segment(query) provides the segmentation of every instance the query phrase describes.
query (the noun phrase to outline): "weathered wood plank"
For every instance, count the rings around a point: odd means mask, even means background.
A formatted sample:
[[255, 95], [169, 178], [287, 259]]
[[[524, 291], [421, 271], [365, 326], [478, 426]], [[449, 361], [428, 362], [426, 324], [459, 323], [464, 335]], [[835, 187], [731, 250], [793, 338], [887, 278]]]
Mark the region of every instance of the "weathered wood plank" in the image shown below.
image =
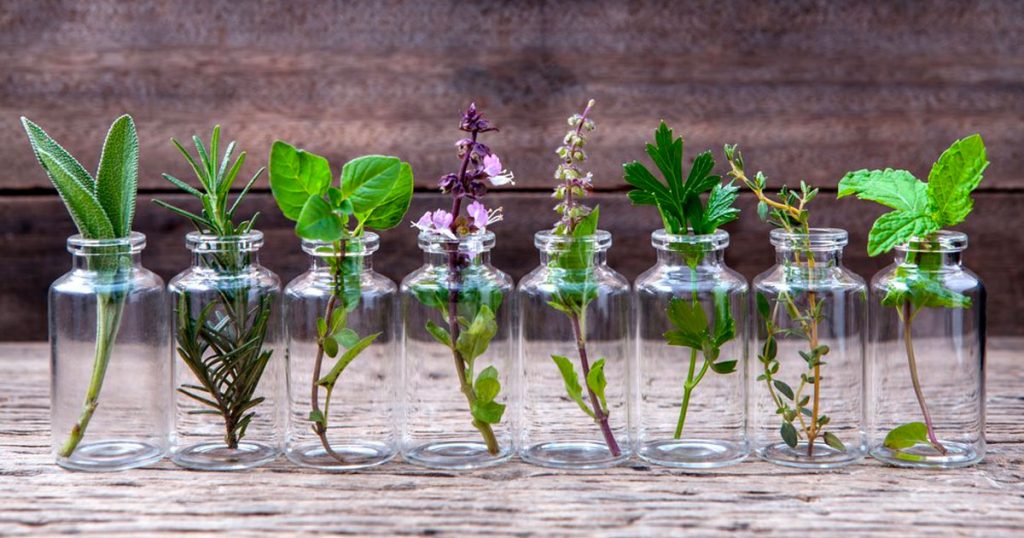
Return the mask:
[[[73, 228], [56, 196], [30, 196], [0, 199], [0, 248], [5, 262], [0, 266], [0, 327], [5, 327], [0, 339], [45, 339], [45, 295], [48, 284], [68, 269], [71, 260], [63, 245]], [[1024, 328], [1012, 314], [1024, 298], [1024, 267], [1019, 263], [1024, 253], [1016, 228], [1005, 224], [1017, 221], [1024, 195], [1006, 193], [977, 195], [977, 210], [962, 228], [972, 237], [964, 262], [979, 273], [989, 287], [989, 329], [992, 335], [1021, 335]], [[488, 204], [504, 206], [507, 220], [493, 227], [499, 239], [492, 258], [496, 266], [518, 278], [536, 266], [539, 258], [533, 245], [533, 233], [554, 222], [549, 195], [541, 193], [528, 194], [493, 191]], [[648, 235], [661, 224], [653, 207], [633, 208], [622, 193], [596, 195], [592, 200], [602, 206], [602, 227], [614, 233], [614, 243], [609, 255], [610, 265], [631, 279], [653, 264], [655, 256]], [[139, 202], [137, 228], [148, 236], [149, 243], [143, 258], [145, 265], [167, 278], [186, 268], [190, 260], [184, 245], [184, 235], [189, 229], [186, 221], [150, 203], [147, 196]], [[866, 233], [882, 208], [850, 200], [835, 201], [832, 195], [823, 194], [815, 201], [817, 222], [822, 226], [844, 227], [851, 232], [851, 241], [845, 250], [845, 263], [867, 279], [892, 258], [869, 259], [865, 253]], [[287, 280], [303, 272], [308, 262], [292, 232], [290, 223], [281, 216], [268, 193], [253, 194], [248, 209], [261, 211], [259, 226], [267, 235], [262, 261]], [[743, 219], [727, 227], [733, 236], [726, 260], [750, 279], [773, 263], [773, 251], [767, 239], [769, 228], [755, 219], [752, 196], [744, 194], [739, 205], [745, 212]], [[383, 234], [382, 247], [374, 259], [377, 269], [396, 281], [422, 263], [414, 230], [402, 225]], [[423, 193], [416, 195], [409, 218], [445, 204], [439, 194]], [[188, 204], [180, 195], [163, 195], [165, 199]]]
[[830, 473], [798, 472], [755, 461], [708, 473], [681, 472], [635, 464], [610, 470], [574, 473], [535, 468], [515, 462], [494, 469], [468, 473], [432, 472], [397, 463], [357, 474], [324, 474], [296, 468], [282, 459], [265, 468], [241, 473], [184, 472], [165, 461], [151, 468], [97, 475], [65, 472], [52, 465], [49, 453], [46, 346], [42, 344], [0, 344], [0, 506], [0, 535], [9, 536], [78, 534], [84, 536], [179, 536], [184, 534], [250, 536], [310, 533], [386, 536], [578, 536], [583, 537], [693, 534], [703, 536], [759, 535], [792, 536], [795, 528], [805, 535], [942, 536], [1018, 536], [1024, 532], [1024, 505], [1021, 501], [1024, 453], [1023, 401], [1016, 396], [1024, 377], [1020, 356], [1021, 340], [997, 339], [990, 342], [987, 435], [990, 453], [978, 467], [941, 473], [887, 468], [870, 461]]
[[[682, 129], [695, 150], [739, 141], [771, 176], [800, 178], [831, 186], [849, 168], [899, 165], [925, 176], [932, 160], [955, 138], [977, 130], [985, 136], [994, 159], [984, 189], [1020, 189], [1022, 185], [1024, 127], [1016, 119], [1024, 109], [1024, 46], [1014, 30], [1024, 21], [1024, 8], [1012, 1], [966, 2], [946, 1], [878, 5], [813, 1], [790, 4], [708, 2], [681, 7], [664, 2], [598, 2], [574, 6], [570, 24], [561, 7], [549, 2], [459, 4], [452, 2], [394, 2], [386, 10], [371, 2], [321, 4], [308, 1], [264, 4], [238, 10], [225, 3], [184, 2], [166, 6], [97, 2], [86, 5], [64, 2], [11, 3], [0, 18], [0, 158], [8, 166], [0, 190], [47, 187], [14, 120], [22, 113], [39, 121], [91, 166], [107, 123], [125, 110], [137, 116], [143, 146], [142, 185], [149, 189], [163, 186], [159, 173], [185, 170], [167, 138], [184, 138], [218, 120], [253, 153], [252, 169], [263, 162], [272, 139], [282, 138], [306, 145], [338, 161], [366, 152], [399, 153], [413, 164], [422, 187], [453, 167], [454, 118], [469, 99], [478, 99], [504, 131], [492, 141], [525, 188], [545, 185], [554, 167], [552, 150], [562, 135], [562, 119], [594, 95], [600, 127], [592, 146], [594, 172], [609, 187], [621, 184], [620, 163], [642, 156], [642, 146], [660, 117]], [[487, 40], [459, 28], [486, 28]]]

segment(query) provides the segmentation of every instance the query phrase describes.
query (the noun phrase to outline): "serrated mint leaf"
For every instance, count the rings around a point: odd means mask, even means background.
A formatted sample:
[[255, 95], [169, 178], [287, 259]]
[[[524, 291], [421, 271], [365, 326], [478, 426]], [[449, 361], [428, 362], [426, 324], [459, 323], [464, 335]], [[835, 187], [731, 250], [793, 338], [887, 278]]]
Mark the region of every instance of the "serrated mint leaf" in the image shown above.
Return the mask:
[[893, 209], [915, 213], [924, 213], [927, 209], [927, 187], [925, 183], [917, 179], [908, 171], [888, 168], [884, 170], [861, 170], [849, 173], [840, 180], [838, 187], [837, 199], [850, 195], [855, 195], [860, 199], [872, 201]]
[[932, 167], [927, 188], [927, 194], [933, 209], [934, 219], [939, 227], [953, 226], [963, 221], [974, 207], [970, 195], [982, 179], [982, 174], [989, 164], [983, 140], [977, 133], [953, 143], [940, 157]]
[[868, 240], [868, 252], [871, 257], [890, 250], [896, 246], [905, 243], [915, 237], [921, 237], [938, 231], [938, 227], [929, 215], [925, 213], [917, 213], [905, 211], [895, 211], [884, 214], [875, 221], [869, 233]]

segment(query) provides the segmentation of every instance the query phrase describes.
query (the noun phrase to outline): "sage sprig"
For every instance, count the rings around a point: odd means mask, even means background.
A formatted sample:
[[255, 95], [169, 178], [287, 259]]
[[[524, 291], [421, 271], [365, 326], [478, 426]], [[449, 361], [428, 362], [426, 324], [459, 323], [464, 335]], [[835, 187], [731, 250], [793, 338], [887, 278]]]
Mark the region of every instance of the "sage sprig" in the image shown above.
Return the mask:
[[[193, 414], [219, 414], [224, 423], [224, 444], [236, 450], [264, 397], [256, 396], [258, 386], [274, 351], [264, 347], [273, 303], [271, 296], [261, 295], [253, 302], [249, 285], [216, 289], [217, 298], [195, 312], [192, 292], [184, 290], [175, 304], [177, 353], [193, 374], [196, 382], [182, 385], [176, 390], [208, 409], [193, 410]], [[264, 171], [261, 167], [246, 183], [229, 206], [229, 194], [246, 159], [244, 150], [232, 161], [237, 142], [230, 142], [220, 157], [220, 128], [218, 124], [213, 129], [208, 149], [197, 135], [192, 137], [198, 160], [176, 139], [170, 140], [190, 166], [200, 184], [198, 189], [168, 174], [162, 174], [166, 180], [197, 199], [202, 207], [199, 215], [160, 200], [153, 200], [157, 204], [188, 219], [200, 233], [226, 238], [237, 238], [251, 231], [258, 214], [235, 224], [237, 208]], [[225, 246], [223, 250], [207, 254], [217, 271], [230, 276], [236, 275], [250, 263], [250, 255], [233, 246]]]
[[[274, 198], [285, 217], [296, 222], [295, 233], [299, 238], [325, 242], [330, 245], [327, 260], [331, 276], [331, 292], [323, 317], [317, 319], [317, 351], [311, 376], [309, 420], [327, 455], [342, 463], [346, 460], [333, 449], [328, 437], [330, 402], [340, 375], [354, 360], [380, 336], [380, 332], [361, 337], [347, 325], [348, 315], [359, 305], [363, 266], [362, 257], [349, 251], [352, 239], [361, 237], [366, 229], [384, 230], [398, 226], [410, 206], [414, 182], [411, 166], [396, 157], [369, 155], [350, 160], [342, 168], [338, 186], [334, 186], [329, 162], [325, 158], [277, 140], [272, 147], [270, 157], [270, 182]], [[335, 360], [328, 373], [323, 374], [325, 356]], [[324, 406], [320, 406], [320, 391], [324, 390]]]
[[[907, 170], [860, 170], [847, 173], [840, 182], [837, 198], [853, 195], [893, 209], [876, 220], [869, 233], [868, 254], [875, 256], [910, 242], [931, 243], [939, 230], [960, 224], [974, 208], [971, 194], [978, 186], [989, 163], [981, 135], [974, 134], [954, 142], [933, 165], [926, 184]], [[889, 432], [883, 442], [884, 446], [897, 452], [921, 444], [929, 445], [943, 455], [948, 451], [938, 439], [919, 378], [913, 343], [912, 324], [917, 315], [925, 308], [965, 309], [971, 306], [971, 298], [945, 287], [938, 272], [941, 257], [934, 254], [908, 251], [906, 261], [897, 268], [881, 302], [883, 306], [894, 308], [900, 320], [910, 376], [924, 422], [910, 422], [898, 426]], [[916, 455], [904, 454], [910, 459]]]
[[[683, 139], [675, 137], [665, 122], [661, 122], [655, 133], [655, 144], [646, 144], [646, 151], [664, 178], [664, 182], [658, 180], [648, 168], [636, 161], [624, 164], [624, 178], [633, 188], [627, 193], [633, 205], [654, 205], [658, 210], [667, 232], [676, 235], [705, 235], [713, 233], [721, 226], [738, 218], [740, 210], [734, 207], [738, 189], [732, 182], [723, 183], [720, 176], [711, 173], [716, 163], [710, 150], [703, 152], [696, 157], [684, 181], [683, 174]], [[710, 369], [718, 374], [730, 374], [736, 370], [737, 360], [720, 360], [721, 348], [736, 337], [736, 329], [729, 305], [727, 292], [719, 289], [714, 290], [714, 326], [710, 324], [699, 299], [697, 287], [697, 267], [707, 253], [701, 244], [674, 243], [672, 247], [678, 250], [690, 270], [692, 289], [689, 299], [672, 297], [665, 312], [673, 328], [663, 334], [668, 345], [690, 347], [689, 365], [683, 387], [683, 395], [674, 436], [681, 439], [692, 392]], [[697, 366], [698, 351], [704, 360], [698, 373]], [[700, 197], [707, 192], [706, 204]]]
[[[21, 119], [35, 156], [58, 192], [81, 235], [88, 239], [123, 239], [130, 235], [136, 205], [139, 147], [135, 126], [131, 116], [123, 115], [113, 122], [106, 136], [95, 178], [71, 155], [55, 141], [40, 127], [26, 118]], [[92, 373], [79, 419], [58, 451], [60, 457], [70, 457], [83, 439], [90, 421], [99, 404], [99, 398], [119, 328], [128, 290], [97, 292], [97, 325]], [[132, 267], [127, 254], [115, 254], [90, 260], [90, 268], [98, 272], [101, 279], [112, 283], [123, 279]]]
[[[800, 302], [792, 291], [782, 290], [773, 303], [762, 293], [756, 294], [756, 310], [764, 325], [766, 336], [758, 357], [763, 369], [757, 380], [764, 382], [781, 420], [780, 436], [789, 447], [796, 448], [801, 438], [807, 441], [807, 457], [813, 457], [816, 439], [821, 438], [828, 446], [844, 452], [846, 446], [835, 433], [825, 430], [831, 418], [822, 412], [820, 404], [823, 361], [830, 351], [829, 346], [821, 344], [819, 337], [819, 325], [825, 319], [824, 304], [815, 291], [806, 291], [806, 304]], [[808, 205], [818, 194], [819, 190], [801, 181], [799, 190], [792, 190], [783, 185], [774, 199], [767, 192], [767, 178], [759, 170], [752, 179], [745, 172], [745, 163], [736, 145], [726, 145], [724, 151], [731, 168], [729, 175], [743, 183], [758, 199], [757, 210], [760, 219], [787, 232], [808, 235], [810, 231], [810, 216]], [[795, 389], [780, 377], [781, 363], [777, 360], [779, 337], [795, 334], [807, 341], [807, 350], [797, 352], [806, 365], [806, 371], [800, 373], [800, 380]], [[815, 260], [810, 248], [797, 247], [791, 269], [807, 269], [807, 282], [799, 286], [804, 289], [811, 290]], [[796, 325], [791, 328], [781, 327], [778, 320], [783, 313]], [[803, 394], [808, 387], [813, 391], [811, 395]]]

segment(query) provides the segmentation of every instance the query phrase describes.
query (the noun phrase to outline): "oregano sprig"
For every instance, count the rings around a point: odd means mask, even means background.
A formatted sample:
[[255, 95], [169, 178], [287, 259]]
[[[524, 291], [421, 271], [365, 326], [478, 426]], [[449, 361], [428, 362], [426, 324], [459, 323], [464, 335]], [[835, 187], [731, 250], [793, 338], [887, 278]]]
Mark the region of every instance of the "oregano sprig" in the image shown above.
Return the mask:
[[[676, 235], [706, 235], [714, 233], [719, 227], [738, 218], [740, 209], [733, 207], [739, 189], [731, 182], [723, 184], [721, 177], [712, 173], [716, 161], [710, 151], [704, 151], [695, 158], [684, 182], [683, 173], [683, 137], [675, 138], [672, 131], [663, 120], [655, 131], [654, 144], [646, 143], [646, 151], [663, 177], [663, 182], [638, 160], [624, 164], [624, 178], [633, 188], [627, 193], [633, 205], [654, 205], [658, 210], [667, 232]], [[699, 297], [697, 287], [697, 266], [707, 253], [701, 244], [673, 243], [672, 248], [678, 250], [689, 267], [692, 286], [690, 298], [672, 297], [665, 313], [673, 328], [663, 334], [668, 345], [690, 348], [689, 365], [683, 387], [683, 395], [674, 436], [681, 439], [692, 393], [709, 369], [722, 375], [736, 371], [737, 360], [720, 360], [721, 348], [736, 337], [736, 327], [730, 311], [727, 292], [719, 289], [714, 290], [714, 325], [710, 324]], [[704, 358], [701, 368], [697, 369], [697, 353]], [[706, 204], [701, 198], [706, 194]]]
[[[907, 170], [860, 170], [848, 173], [840, 180], [837, 198], [853, 195], [860, 199], [873, 201], [894, 210], [876, 219], [869, 233], [868, 252], [872, 257], [891, 250], [896, 246], [916, 242], [926, 245], [933, 243], [935, 232], [960, 224], [974, 208], [971, 194], [978, 186], [989, 163], [981, 135], [974, 134], [954, 142], [933, 165], [926, 184]], [[945, 286], [937, 272], [939, 260], [936, 256], [908, 250], [906, 260], [895, 269], [890, 285], [881, 301], [882, 305], [894, 308], [900, 320], [911, 380], [924, 422], [905, 423], [891, 430], [882, 444], [896, 452], [920, 444], [928, 444], [943, 455], [947, 452], [936, 433], [919, 378], [912, 336], [912, 324], [917, 315], [925, 308], [943, 308], [962, 309], [971, 307], [970, 298]]]
[[[317, 318], [317, 350], [311, 375], [309, 420], [327, 455], [344, 464], [346, 459], [334, 450], [328, 438], [330, 402], [339, 377], [354, 360], [380, 336], [380, 332], [361, 337], [347, 325], [348, 315], [360, 304], [363, 258], [350, 250], [353, 240], [362, 236], [366, 229], [386, 230], [397, 226], [403, 219], [411, 202], [414, 180], [411, 166], [397, 157], [370, 155], [354, 158], [343, 165], [337, 187], [334, 183], [328, 160], [282, 141], [274, 141], [270, 156], [270, 182], [274, 198], [285, 217], [296, 222], [295, 233], [299, 238], [329, 243], [325, 253], [331, 276], [331, 291], [323, 317]], [[335, 360], [334, 365], [323, 375], [325, 356]], [[324, 406], [320, 406], [320, 391], [324, 390]]]
[[[21, 121], [29, 139], [33, 152], [63, 201], [80, 234], [87, 239], [115, 239], [129, 237], [135, 212], [138, 172], [139, 144], [134, 122], [130, 115], [123, 115], [114, 121], [106, 135], [95, 178], [70, 154], [37, 125], [23, 116]], [[58, 451], [59, 457], [70, 457], [83, 439], [90, 421], [99, 404], [100, 394], [121, 321], [127, 290], [96, 292], [97, 324], [92, 373], [79, 419]], [[104, 281], [112, 283], [122, 279], [130, 270], [130, 260], [127, 255], [115, 254], [90, 258], [90, 268], [96, 271]]]

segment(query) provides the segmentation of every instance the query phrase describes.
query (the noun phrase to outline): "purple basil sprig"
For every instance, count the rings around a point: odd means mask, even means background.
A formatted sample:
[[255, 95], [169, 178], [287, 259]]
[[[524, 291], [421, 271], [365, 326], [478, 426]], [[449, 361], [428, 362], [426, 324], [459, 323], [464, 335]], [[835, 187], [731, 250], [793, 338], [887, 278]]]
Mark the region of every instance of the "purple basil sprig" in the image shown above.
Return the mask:
[[[452, 196], [452, 211], [440, 209], [427, 212], [412, 225], [419, 230], [439, 234], [451, 239], [457, 239], [466, 235], [485, 231], [488, 225], [501, 221], [503, 217], [501, 208], [489, 209], [480, 201], [488, 192], [488, 184], [495, 187], [514, 184], [512, 172], [504, 169], [500, 159], [488, 146], [478, 140], [480, 134], [497, 130], [477, 109], [474, 103], [463, 113], [459, 129], [470, 134], [456, 142], [458, 157], [462, 163], [459, 172], [446, 174], [439, 179], [438, 184], [441, 192]], [[466, 207], [466, 215], [461, 215], [463, 199], [472, 201]]]

